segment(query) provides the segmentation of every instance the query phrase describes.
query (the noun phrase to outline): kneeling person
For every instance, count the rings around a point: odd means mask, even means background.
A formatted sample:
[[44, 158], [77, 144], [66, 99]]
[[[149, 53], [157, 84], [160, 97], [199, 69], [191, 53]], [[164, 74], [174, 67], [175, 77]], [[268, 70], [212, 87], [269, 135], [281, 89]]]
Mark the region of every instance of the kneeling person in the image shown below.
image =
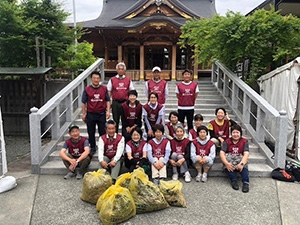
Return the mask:
[[116, 124], [113, 120], [109, 120], [106, 124], [106, 133], [108, 134], [102, 135], [99, 139], [99, 143], [98, 147], [99, 147], [98, 157], [100, 164], [100, 169], [111, 169], [111, 175], [114, 181], [116, 180], [119, 174], [120, 169], [121, 165], [121, 160], [120, 160], [124, 150], [124, 137], [121, 135], [116, 133]]
[[[195, 177], [197, 182], [203, 181], [201, 182], [206, 182], [207, 180], [207, 175], [209, 170], [212, 166], [214, 161], [215, 155], [215, 146], [213, 142], [209, 139], [208, 134], [208, 129], [204, 126], [199, 126], [197, 130], [198, 136], [191, 144], [191, 158], [198, 173], [199, 174]], [[203, 176], [202, 173], [202, 167], [203, 169]]]
[[60, 156], [63, 160], [64, 164], [69, 171], [65, 177], [64, 175], [64, 179], [67, 179], [72, 177], [76, 175], [77, 180], [82, 178], [84, 173], [89, 165], [91, 161], [90, 149], [88, 139], [84, 137], [80, 136], [80, 132], [79, 128], [76, 124], [72, 124], [69, 128], [69, 134], [71, 138], [65, 141], [64, 145], [60, 152]]

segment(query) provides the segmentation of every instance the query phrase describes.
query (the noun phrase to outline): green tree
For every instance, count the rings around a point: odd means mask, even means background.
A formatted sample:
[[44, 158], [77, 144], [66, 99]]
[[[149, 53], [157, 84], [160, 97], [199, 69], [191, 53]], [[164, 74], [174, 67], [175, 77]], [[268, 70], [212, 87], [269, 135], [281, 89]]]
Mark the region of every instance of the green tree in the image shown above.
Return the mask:
[[299, 55], [300, 45], [300, 19], [291, 15], [287, 16], [282, 16], [273, 10], [268, 11], [264, 10], [258, 10], [252, 15], [246, 17], [238, 13], [228, 12], [225, 17], [216, 14], [212, 19], [203, 19], [188, 21], [182, 28], [182, 33], [180, 43], [184, 48], [186, 44], [194, 46], [199, 62], [207, 65], [211, 63], [213, 59], [217, 59], [228, 66], [231, 70], [235, 71], [237, 62], [243, 62], [246, 58], [251, 60], [250, 74], [256, 78], [264, 73], [266, 68], [270, 66], [274, 68], [283, 64], [286, 62], [287, 57], [293, 58]]

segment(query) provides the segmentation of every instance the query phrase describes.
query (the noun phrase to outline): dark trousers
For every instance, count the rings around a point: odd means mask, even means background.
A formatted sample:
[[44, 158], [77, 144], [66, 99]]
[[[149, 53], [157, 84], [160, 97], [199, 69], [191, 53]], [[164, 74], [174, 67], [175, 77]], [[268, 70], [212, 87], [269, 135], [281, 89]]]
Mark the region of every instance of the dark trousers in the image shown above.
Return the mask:
[[[78, 168], [78, 170], [77, 170], [79, 174], [83, 174], [85, 172], [89, 165], [91, 161], [91, 157], [90, 156], [86, 156], [88, 157], [86, 158], [80, 162], [78, 164], [76, 168]], [[71, 164], [69, 161], [63, 160], [63, 162], [67, 169], [69, 169], [69, 168]], [[71, 158], [75, 158], [73, 156], [67, 153], [66, 155]]]
[[125, 144], [126, 143], [130, 140], [131, 140], [131, 134], [127, 132], [125, 127], [122, 126], [122, 136], [123, 136], [125, 140]]
[[125, 166], [130, 170], [128, 171], [133, 172], [134, 169], [136, 169], [137, 164], [141, 167], [145, 166], [147, 167], [147, 171], [146, 174], [149, 170], [149, 163], [147, 159], [145, 158], [143, 158], [139, 160], [134, 158], [130, 160], [128, 158], [126, 153], [125, 156]]
[[[242, 171], [241, 172], [239, 171], [237, 172], [240, 172], [242, 179], [242, 182], [245, 183], [249, 183], [249, 180], [248, 169], [244, 167]], [[226, 169], [226, 171], [229, 177], [231, 182], [236, 181], [237, 181], [237, 177], [236, 176], [235, 171], [237, 171], [237, 170], [231, 172]]]
[[188, 110], [186, 110], [178, 109], [178, 118], [181, 123], [184, 123], [185, 116], [187, 118], [187, 122], [188, 130], [191, 130], [193, 127], [193, 121], [194, 113], [194, 109]]
[[87, 130], [88, 132], [90, 145], [91, 149], [95, 149], [96, 147], [95, 135], [96, 129], [96, 123], [98, 127], [98, 131], [100, 136], [106, 133], [105, 127], [106, 119], [106, 114], [105, 112], [101, 113], [89, 113], [88, 111], [87, 116]]
[[117, 129], [117, 133], [118, 133], [119, 123], [122, 111], [122, 103], [123, 105], [124, 101], [119, 101], [113, 100], [112, 103], [112, 108], [113, 120], [115, 121]]

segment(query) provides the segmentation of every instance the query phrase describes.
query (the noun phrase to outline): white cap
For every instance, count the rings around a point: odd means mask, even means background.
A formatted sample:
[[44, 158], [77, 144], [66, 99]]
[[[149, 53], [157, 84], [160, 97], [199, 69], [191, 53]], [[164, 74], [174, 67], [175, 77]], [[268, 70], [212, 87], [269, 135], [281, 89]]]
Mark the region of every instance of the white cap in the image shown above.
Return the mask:
[[161, 72], [161, 68], [157, 66], [155, 66], [152, 70], [152, 72], [155, 72], [156, 70], [160, 72]]

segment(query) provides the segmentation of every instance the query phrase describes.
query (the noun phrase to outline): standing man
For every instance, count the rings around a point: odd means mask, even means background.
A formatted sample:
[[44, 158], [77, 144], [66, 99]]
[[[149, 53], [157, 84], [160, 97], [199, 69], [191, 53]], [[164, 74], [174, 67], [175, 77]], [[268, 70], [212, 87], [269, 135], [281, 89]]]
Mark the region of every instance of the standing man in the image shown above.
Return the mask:
[[121, 165], [121, 161], [120, 161], [122, 154], [123, 154], [125, 145], [124, 138], [122, 135], [116, 133], [116, 124], [113, 120], [109, 120], [106, 124], [106, 130], [107, 134], [102, 135], [99, 139], [99, 148], [98, 157], [100, 165], [100, 169], [111, 169], [111, 175], [114, 181], [116, 180], [119, 174], [120, 169]]
[[98, 71], [91, 72], [91, 79], [92, 85], [86, 87], [83, 93], [82, 98], [82, 115], [83, 113], [82, 120], [87, 123], [87, 127], [92, 155], [96, 152], [96, 146], [95, 137], [96, 123], [98, 127], [99, 136], [100, 136], [106, 133], [105, 128], [106, 119], [109, 119], [110, 115], [110, 111], [111, 105], [110, 98], [107, 89], [107, 87], [100, 84], [101, 80], [101, 75]]
[[118, 134], [119, 121], [121, 116], [122, 110], [122, 105], [128, 98], [128, 93], [130, 90], [134, 90], [134, 87], [132, 82], [130, 78], [125, 76], [126, 69], [126, 65], [122, 62], [121, 62], [116, 65], [116, 69], [118, 74], [114, 77], [111, 78], [108, 83], [107, 88], [109, 92], [109, 94], [112, 98], [112, 109], [113, 119], [116, 123], [116, 130]]
[[183, 82], [177, 84], [175, 92], [178, 99], [178, 107], [179, 121], [184, 124], [184, 120], [186, 116], [187, 117], [187, 121], [188, 129], [189, 130], [193, 128], [193, 123], [194, 109], [195, 101], [198, 95], [199, 91], [198, 86], [196, 82], [192, 81], [192, 72], [187, 69], [182, 72], [183, 78]]
[[[166, 100], [168, 96], [168, 86], [166, 81], [160, 79], [160, 75], [161, 71], [160, 67], [156, 66], [152, 69], [153, 77], [153, 79], [148, 80], [145, 84], [145, 93], [147, 97], [151, 92], [154, 92], [158, 94], [158, 103], [162, 104], [164, 105]], [[148, 100], [149, 102], [149, 99]]]

